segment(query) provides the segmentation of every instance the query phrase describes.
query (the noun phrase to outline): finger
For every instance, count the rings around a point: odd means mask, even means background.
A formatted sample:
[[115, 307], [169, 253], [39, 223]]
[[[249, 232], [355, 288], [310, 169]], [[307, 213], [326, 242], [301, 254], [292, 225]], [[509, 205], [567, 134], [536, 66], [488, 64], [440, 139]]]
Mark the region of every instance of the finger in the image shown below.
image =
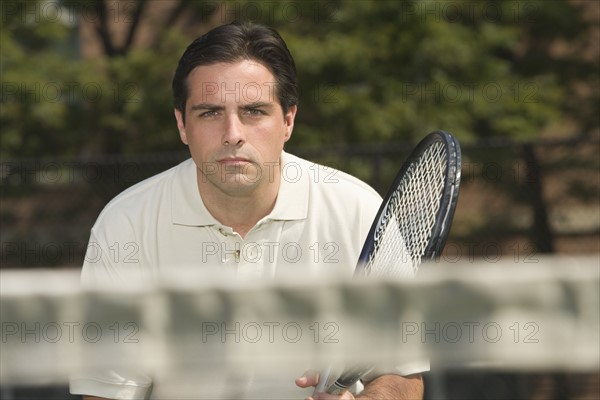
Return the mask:
[[304, 388], [314, 386], [316, 386], [319, 380], [319, 373], [313, 370], [310, 370], [305, 372], [303, 376], [296, 379], [295, 382], [297, 386]]
[[351, 392], [347, 391], [340, 397], [340, 400], [355, 400], [355, 398]]
[[313, 395], [314, 396], [314, 400], [355, 400], [355, 398], [352, 394], [351, 392], [347, 391], [340, 395], [336, 395], [323, 392], [318, 392]]

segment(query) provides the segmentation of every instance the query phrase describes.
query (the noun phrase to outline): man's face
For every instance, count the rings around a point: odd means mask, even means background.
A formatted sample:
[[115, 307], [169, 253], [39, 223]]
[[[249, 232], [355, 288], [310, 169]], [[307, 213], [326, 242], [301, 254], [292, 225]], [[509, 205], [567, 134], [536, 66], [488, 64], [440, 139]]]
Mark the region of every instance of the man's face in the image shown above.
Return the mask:
[[182, 142], [189, 146], [192, 157], [199, 171], [199, 183], [201, 190], [218, 190], [229, 195], [245, 195], [265, 185], [279, 182], [279, 160], [284, 144], [291, 137], [296, 109], [295, 105], [284, 115], [276, 95], [275, 78], [266, 67], [256, 61], [245, 60], [234, 63], [220, 63], [197, 67], [188, 75], [187, 80], [189, 95], [186, 105], [185, 122], [180, 111], [174, 110]]

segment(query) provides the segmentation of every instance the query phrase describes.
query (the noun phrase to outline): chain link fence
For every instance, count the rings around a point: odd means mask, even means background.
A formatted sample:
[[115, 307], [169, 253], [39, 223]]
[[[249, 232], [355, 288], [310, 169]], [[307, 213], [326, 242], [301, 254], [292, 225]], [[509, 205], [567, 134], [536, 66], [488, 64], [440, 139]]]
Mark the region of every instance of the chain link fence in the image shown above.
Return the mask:
[[[599, 196], [600, 146], [598, 140], [576, 139], [520, 143], [504, 140], [492, 140], [476, 144], [463, 144], [462, 186], [452, 230], [443, 256], [446, 261], [482, 258], [491, 262], [507, 257], [534, 261], [539, 253], [600, 253], [600, 211], [598, 205]], [[23, 159], [3, 160], [0, 166], [1, 214], [1, 268], [55, 267], [78, 267], [82, 264], [91, 227], [100, 211], [115, 195], [142, 180], [176, 165], [190, 156], [187, 151], [171, 153], [143, 154], [111, 156], [94, 159]], [[288, 148], [289, 152], [359, 177], [370, 184], [383, 195], [394, 176], [415, 143], [389, 143], [315, 148]], [[317, 180], [335, 180], [335, 170], [331, 174], [311, 177]]]

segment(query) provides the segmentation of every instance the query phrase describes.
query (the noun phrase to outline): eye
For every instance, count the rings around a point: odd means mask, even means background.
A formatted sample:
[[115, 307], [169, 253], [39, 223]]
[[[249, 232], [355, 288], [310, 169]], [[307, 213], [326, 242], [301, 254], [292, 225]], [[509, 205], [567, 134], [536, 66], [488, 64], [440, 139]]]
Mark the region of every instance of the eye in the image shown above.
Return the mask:
[[217, 116], [218, 114], [219, 113], [215, 110], [207, 110], [209, 111], [205, 111], [199, 114], [199, 117], [204, 118], [212, 118]]
[[245, 110], [245, 114], [249, 115], [250, 116], [260, 116], [265, 115], [265, 112], [263, 110], [255, 108], [250, 108]]

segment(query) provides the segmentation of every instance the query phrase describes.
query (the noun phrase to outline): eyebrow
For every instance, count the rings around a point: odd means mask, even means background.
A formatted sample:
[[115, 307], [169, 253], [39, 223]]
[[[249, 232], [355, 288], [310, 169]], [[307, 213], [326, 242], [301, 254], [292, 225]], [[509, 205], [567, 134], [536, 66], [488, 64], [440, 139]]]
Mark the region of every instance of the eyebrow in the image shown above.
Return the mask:
[[[200, 104], [195, 104], [191, 106], [191, 111], [202, 110], [222, 110], [226, 108], [224, 106], [210, 103], [198, 103]], [[253, 102], [240, 106], [240, 108], [245, 109], [268, 108], [273, 108], [275, 104], [264, 102]]]
[[273, 103], [261, 102], [255, 102], [251, 103], [241, 106], [241, 108], [246, 109], [266, 108], [272, 108], [274, 107]]
[[208, 103], [198, 103], [200, 104], [195, 104], [191, 106], [191, 111], [202, 110], [219, 110], [224, 109], [224, 106]]

